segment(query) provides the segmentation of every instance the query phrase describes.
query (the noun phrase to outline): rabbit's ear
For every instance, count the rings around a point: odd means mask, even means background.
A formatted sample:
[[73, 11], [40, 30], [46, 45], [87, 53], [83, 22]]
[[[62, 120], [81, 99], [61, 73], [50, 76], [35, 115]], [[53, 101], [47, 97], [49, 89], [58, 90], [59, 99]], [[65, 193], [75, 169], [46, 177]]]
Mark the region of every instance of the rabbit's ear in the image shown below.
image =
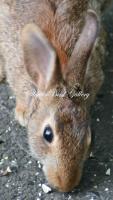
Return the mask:
[[[22, 33], [22, 42], [23, 46], [24, 54], [25, 65], [28, 73], [36, 85], [38, 86], [39, 90], [45, 90], [56, 82], [60, 74], [61, 73], [57, 73], [59, 69], [60, 69], [58, 66], [56, 53], [52, 46], [50, 44], [48, 40], [44, 34], [37, 26], [33, 24], [28, 24], [24, 29]], [[59, 74], [58, 76], [56, 75]], [[57, 68], [56, 66], [57, 64]]]
[[70, 83], [72, 85], [76, 83], [78, 83], [82, 86], [83, 86], [84, 78], [87, 66], [88, 60], [89, 58], [93, 47], [96, 39], [98, 35], [99, 31], [99, 22], [97, 16], [94, 11], [90, 10], [89, 9], [86, 17], [86, 21], [83, 29], [77, 42], [76, 43], [75, 47], [72, 54], [68, 64], [66, 73], [65, 74], [65, 78], [69, 84]]

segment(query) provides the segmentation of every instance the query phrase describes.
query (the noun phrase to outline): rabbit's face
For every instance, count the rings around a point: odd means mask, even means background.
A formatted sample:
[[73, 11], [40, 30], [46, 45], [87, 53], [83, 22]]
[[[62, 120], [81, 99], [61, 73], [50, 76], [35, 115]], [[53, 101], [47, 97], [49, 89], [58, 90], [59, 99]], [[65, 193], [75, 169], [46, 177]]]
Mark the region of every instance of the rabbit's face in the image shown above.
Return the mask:
[[85, 106], [77, 105], [68, 98], [45, 97], [38, 103], [38, 107], [36, 111], [32, 115], [28, 125], [29, 141], [32, 153], [36, 158], [40, 160], [43, 165], [43, 169], [46, 176], [49, 182], [52, 186], [57, 188], [61, 191], [66, 191], [64, 192], [70, 191], [73, 187], [78, 185], [81, 177], [84, 162], [86, 158], [87, 154], [91, 141], [91, 134], [90, 130]]
[[[38, 92], [38, 99], [37, 106], [32, 113], [31, 117], [28, 124], [29, 141], [32, 151], [36, 158], [40, 159], [43, 165], [43, 169], [48, 180], [52, 185], [62, 191], [68, 191], [70, 190], [79, 183], [81, 177], [83, 166], [91, 141], [91, 133], [88, 121], [88, 113], [85, 101], [75, 99], [71, 99], [69, 94], [64, 95], [64, 97], [58, 97], [54, 95], [45, 96], [51, 89], [55, 90], [58, 86], [62, 86], [66, 91], [71, 88], [76, 84], [79, 84], [81, 89], [84, 90], [85, 74], [89, 57], [98, 33], [98, 22], [96, 14], [92, 11], [89, 10], [83, 30], [77, 42], [70, 58], [69, 59], [62, 46], [59, 50], [54, 48], [51, 43], [40, 29], [35, 25], [27, 25], [23, 31], [22, 36], [22, 40], [26, 70], [30, 77]], [[66, 59], [60, 59], [63, 55]], [[66, 63], [62, 63], [62, 60], [66, 60]], [[46, 94], [41, 96], [39, 92]], [[62, 53], [58, 52], [62, 51]]]

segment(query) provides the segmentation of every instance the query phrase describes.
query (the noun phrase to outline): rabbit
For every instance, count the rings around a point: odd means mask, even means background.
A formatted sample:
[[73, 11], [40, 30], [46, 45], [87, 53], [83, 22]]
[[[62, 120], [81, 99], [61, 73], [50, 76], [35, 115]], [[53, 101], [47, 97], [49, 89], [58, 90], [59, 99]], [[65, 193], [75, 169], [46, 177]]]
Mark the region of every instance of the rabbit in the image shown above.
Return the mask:
[[[98, 8], [91, 6], [94, 4], [86, 0], [31, 0], [15, 0], [6, 2], [3, 0], [0, 4], [0, 59], [2, 56], [2, 61], [0, 61], [0, 76], [2, 81], [4, 72], [9, 84], [16, 97], [16, 101], [15, 116], [21, 125], [27, 127], [28, 133], [28, 138], [31, 151], [34, 157], [42, 163], [44, 173], [50, 185], [60, 191], [65, 192], [71, 191], [75, 187], [79, 185], [82, 176], [84, 164], [90, 151], [91, 139], [90, 112], [90, 107], [94, 102], [97, 94], [103, 82], [104, 78], [102, 66], [105, 50], [105, 38], [104, 34], [101, 30], [100, 23], [100, 4]], [[84, 98], [84, 94], [89, 94], [88, 98]], [[72, 91], [75, 92], [73, 97]]]

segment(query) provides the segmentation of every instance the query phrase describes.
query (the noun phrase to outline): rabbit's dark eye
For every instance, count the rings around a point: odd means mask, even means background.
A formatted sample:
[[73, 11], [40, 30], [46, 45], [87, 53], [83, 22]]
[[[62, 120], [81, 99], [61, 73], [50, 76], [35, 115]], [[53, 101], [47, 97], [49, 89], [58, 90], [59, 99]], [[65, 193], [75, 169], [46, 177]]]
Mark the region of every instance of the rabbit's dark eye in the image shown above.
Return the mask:
[[43, 135], [44, 139], [48, 142], [51, 143], [53, 139], [53, 132], [50, 126], [47, 126], [44, 130]]

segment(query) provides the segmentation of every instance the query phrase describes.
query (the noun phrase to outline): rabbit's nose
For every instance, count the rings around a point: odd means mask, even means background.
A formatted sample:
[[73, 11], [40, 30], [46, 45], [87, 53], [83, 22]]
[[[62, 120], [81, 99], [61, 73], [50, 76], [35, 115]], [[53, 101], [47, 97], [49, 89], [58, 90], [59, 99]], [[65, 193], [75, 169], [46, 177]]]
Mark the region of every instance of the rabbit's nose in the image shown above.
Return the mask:
[[60, 173], [59, 171], [57, 172], [56, 172], [53, 170], [50, 171], [48, 175], [46, 173], [48, 181], [53, 187], [62, 192], [70, 192], [74, 187], [78, 186], [78, 185], [80, 181], [81, 175], [81, 171], [79, 170], [75, 171], [77, 172], [73, 172], [70, 174], [69, 172], [69, 175], [67, 171], [67, 173], [65, 172]]
[[56, 189], [62, 192], [69, 192], [75, 187], [75, 183], [67, 182], [67, 183], [63, 180], [62, 182], [61, 180], [59, 184], [57, 181], [58, 185], [54, 187], [56, 188]]
[[78, 177], [72, 176], [72, 179], [70, 176], [67, 181], [65, 178], [66, 177], [57, 177], [58, 181], [57, 179], [57, 183], [56, 187], [59, 191], [64, 192], [68, 192], [73, 191], [71, 190], [79, 184], [80, 177], [76, 176]]

